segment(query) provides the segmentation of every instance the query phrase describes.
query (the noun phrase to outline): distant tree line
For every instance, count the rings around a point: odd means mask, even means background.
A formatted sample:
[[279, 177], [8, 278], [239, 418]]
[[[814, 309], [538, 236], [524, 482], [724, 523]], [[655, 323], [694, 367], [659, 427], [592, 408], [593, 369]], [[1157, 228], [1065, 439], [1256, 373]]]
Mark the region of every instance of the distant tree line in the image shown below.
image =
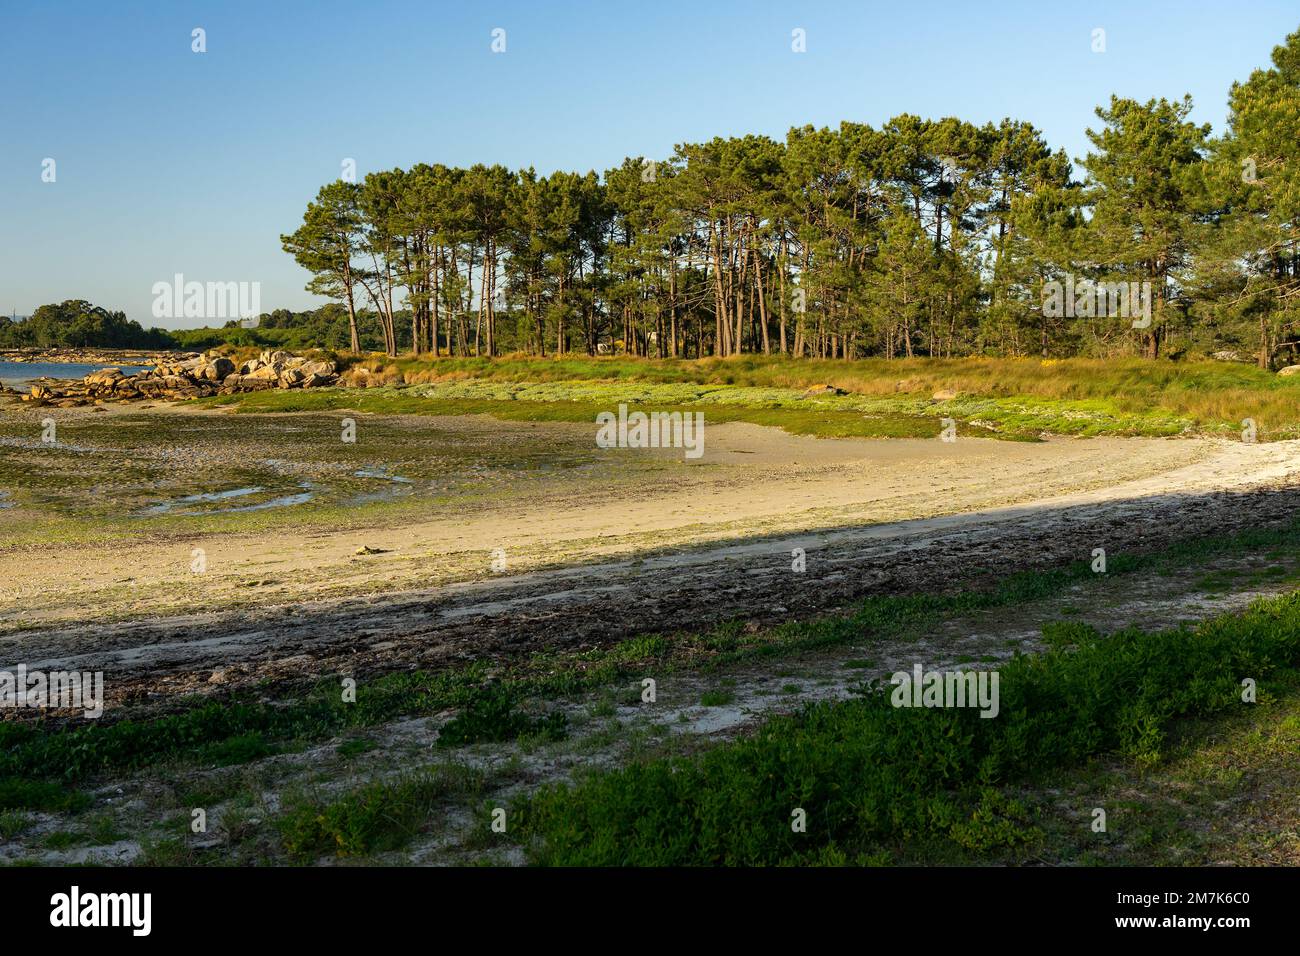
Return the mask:
[[[223, 345], [271, 347], [300, 351], [315, 348], [343, 351], [351, 348], [351, 323], [347, 310], [340, 303], [328, 303], [318, 308], [296, 312], [284, 308], [260, 315], [256, 326], [248, 327], [235, 319], [220, 327], [181, 330], [170, 333], [175, 347], [187, 350], [203, 350]], [[383, 330], [377, 314], [368, 309], [359, 309], [354, 317], [358, 332], [358, 351], [382, 351], [386, 348]], [[401, 310], [395, 314], [399, 335], [397, 345], [399, 349], [411, 350], [409, 312]]]
[[[70, 300], [41, 306], [29, 317], [16, 320], [0, 315], [0, 348], [78, 348], [200, 351], [224, 345], [270, 347], [298, 350], [317, 348], [344, 350], [350, 348], [350, 321], [342, 305], [332, 302], [316, 309], [298, 312], [282, 309], [262, 314], [251, 328], [234, 319], [222, 326], [182, 330], [146, 329], [120, 311], [111, 311], [84, 300]], [[356, 318], [363, 350], [383, 350], [385, 344], [377, 313], [361, 309]], [[399, 330], [409, 329], [409, 312], [398, 311]], [[408, 350], [411, 346], [408, 333], [401, 332], [397, 346]]]
[[163, 349], [173, 347], [169, 332], [155, 328], [147, 330], [120, 311], [110, 311], [84, 300], [68, 300], [61, 303], [42, 305], [29, 317], [16, 321], [0, 315], [0, 348], [49, 348], [54, 347]]
[[[1274, 50], [1272, 68], [1257, 71], [1229, 91], [1229, 125], [1221, 136], [1188, 121], [1191, 99], [1138, 101], [1116, 97], [1099, 110], [1083, 177], [1028, 123], [1006, 119], [998, 125], [900, 115], [878, 129], [846, 121], [837, 129], [795, 128], [782, 143], [758, 134], [681, 145], [666, 159], [630, 158], [605, 174], [418, 165], [325, 185], [283, 245], [313, 276], [306, 288], [339, 302], [329, 332], [357, 350], [372, 333], [384, 351], [493, 356], [516, 350], [540, 355], [615, 351], [644, 356], [724, 356], [752, 352], [830, 358], [973, 355], [1143, 355], [1152, 358], [1236, 347], [1266, 366], [1296, 359], [1300, 291], [1300, 31]], [[1141, 327], [1109, 315], [1060, 316], [1042, 308], [1044, 286], [1067, 276], [1080, 283], [1149, 283], [1151, 320]]]

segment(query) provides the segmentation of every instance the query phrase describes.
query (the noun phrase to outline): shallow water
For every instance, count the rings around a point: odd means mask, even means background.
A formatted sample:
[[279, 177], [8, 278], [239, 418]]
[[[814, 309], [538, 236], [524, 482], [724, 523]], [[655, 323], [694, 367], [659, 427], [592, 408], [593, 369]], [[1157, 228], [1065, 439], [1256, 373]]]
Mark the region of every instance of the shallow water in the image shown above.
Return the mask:
[[355, 477], [371, 478], [389, 481], [395, 483], [408, 484], [413, 483], [411, 479], [405, 477], [389, 474], [385, 469], [378, 467], [357, 469], [354, 473]]
[[200, 493], [158, 503], [142, 510], [138, 514], [145, 517], [169, 514], [196, 516], [254, 511], [291, 506], [308, 502], [315, 497], [315, 485], [305, 481], [300, 483], [302, 491], [251, 504], [223, 508], [186, 510], [186, 506], [228, 501], [260, 493], [266, 490], [263, 486], [250, 486], [215, 492]]
[[35, 362], [27, 363], [0, 361], [0, 384], [15, 388], [21, 388], [42, 377], [56, 379], [81, 379], [92, 372], [105, 368], [114, 367], [120, 368], [124, 374], [129, 375], [147, 369], [140, 366], [117, 366], [108, 364]]

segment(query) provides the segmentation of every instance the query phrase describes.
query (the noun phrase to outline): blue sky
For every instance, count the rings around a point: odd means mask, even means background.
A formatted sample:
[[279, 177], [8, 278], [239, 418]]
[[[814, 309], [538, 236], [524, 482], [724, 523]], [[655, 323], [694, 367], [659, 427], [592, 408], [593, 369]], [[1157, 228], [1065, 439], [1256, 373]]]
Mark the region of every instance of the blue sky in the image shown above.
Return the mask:
[[[1010, 116], [1030, 121], [1073, 157], [1083, 157], [1094, 108], [1115, 93], [1140, 99], [1194, 95], [1197, 120], [1222, 128], [1229, 85], [1267, 63], [1271, 48], [1300, 26], [1300, 3], [1290, 2], [889, 3], [867, 2], [440, 2], [302, 0], [195, 2], [0, 0], [0, 62], [5, 76], [0, 121], [0, 311], [26, 314], [42, 303], [78, 297], [123, 310], [146, 326], [195, 324], [151, 318], [152, 285], [182, 272], [189, 281], [260, 281], [262, 308], [305, 308], [318, 301], [301, 289], [307, 277], [280, 248], [279, 234], [293, 230], [320, 184], [339, 176], [342, 160], [354, 157], [359, 173], [420, 162], [605, 170], [629, 155], [666, 156], [676, 143], [751, 132], [781, 137], [792, 124], [835, 125], [846, 119], [877, 125], [902, 112], [983, 122]], [[506, 29], [506, 53], [491, 53], [491, 30]], [[806, 30], [807, 53], [791, 52], [791, 30]], [[207, 53], [191, 52], [193, 28], [206, 30]], [[56, 159], [56, 182], [41, 182], [42, 160]], [[1092, 53], [1091, 32], [1106, 30], [1106, 53]]]

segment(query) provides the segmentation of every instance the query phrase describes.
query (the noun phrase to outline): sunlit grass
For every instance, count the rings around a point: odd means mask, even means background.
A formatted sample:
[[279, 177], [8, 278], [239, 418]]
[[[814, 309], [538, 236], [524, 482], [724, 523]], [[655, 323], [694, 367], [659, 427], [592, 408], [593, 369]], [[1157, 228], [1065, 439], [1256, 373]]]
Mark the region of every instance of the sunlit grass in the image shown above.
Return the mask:
[[[743, 356], [726, 359], [678, 360], [507, 358], [503, 359], [353, 358], [350, 365], [374, 370], [371, 389], [257, 393], [218, 399], [248, 410], [307, 410], [346, 407], [375, 412], [441, 414], [485, 412], [505, 418], [585, 421], [619, 401], [667, 407], [706, 407], [716, 421], [741, 420], [779, 425], [797, 433], [875, 437], [930, 436], [935, 426], [927, 419], [951, 417], [998, 436], [1022, 438], [1044, 432], [1072, 435], [1174, 435], [1192, 432], [1237, 436], [1247, 418], [1254, 420], [1260, 440], [1300, 437], [1300, 377], [1283, 378], [1257, 368], [1233, 363], [1074, 359], [1052, 360], [986, 358], [835, 361]], [[806, 389], [827, 384], [846, 394], [803, 397]], [[852, 424], [838, 417], [852, 414], [873, 416]], [[956, 392], [954, 399], [934, 400], [940, 392]], [[526, 403], [510, 411], [499, 406], [506, 402]]]

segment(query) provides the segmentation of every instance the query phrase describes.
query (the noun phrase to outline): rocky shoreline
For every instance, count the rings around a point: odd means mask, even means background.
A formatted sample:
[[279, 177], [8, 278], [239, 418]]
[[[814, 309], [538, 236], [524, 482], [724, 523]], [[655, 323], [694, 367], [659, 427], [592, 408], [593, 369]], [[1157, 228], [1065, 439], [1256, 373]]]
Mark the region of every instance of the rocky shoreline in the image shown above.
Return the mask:
[[[60, 381], [45, 379], [30, 384], [30, 393], [21, 396], [22, 400], [38, 406], [74, 407], [109, 402], [126, 403], [143, 399], [180, 400], [262, 390], [318, 387], [336, 384], [338, 377], [338, 366], [330, 359], [311, 359], [279, 350], [265, 350], [256, 358], [240, 363], [213, 350], [200, 355], [169, 353], [153, 357], [152, 368], [130, 375], [113, 365], [93, 372], [80, 381]], [[41, 361], [53, 361], [47, 352]], [[121, 352], [114, 357], [120, 362]], [[83, 357], [76, 361], [89, 361]]]
[[46, 348], [30, 347], [20, 348], [0, 349], [0, 361], [17, 363], [88, 364], [131, 366], [146, 366], [186, 360], [198, 357], [199, 352], [134, 350], [130, 349], [61, 348]]

